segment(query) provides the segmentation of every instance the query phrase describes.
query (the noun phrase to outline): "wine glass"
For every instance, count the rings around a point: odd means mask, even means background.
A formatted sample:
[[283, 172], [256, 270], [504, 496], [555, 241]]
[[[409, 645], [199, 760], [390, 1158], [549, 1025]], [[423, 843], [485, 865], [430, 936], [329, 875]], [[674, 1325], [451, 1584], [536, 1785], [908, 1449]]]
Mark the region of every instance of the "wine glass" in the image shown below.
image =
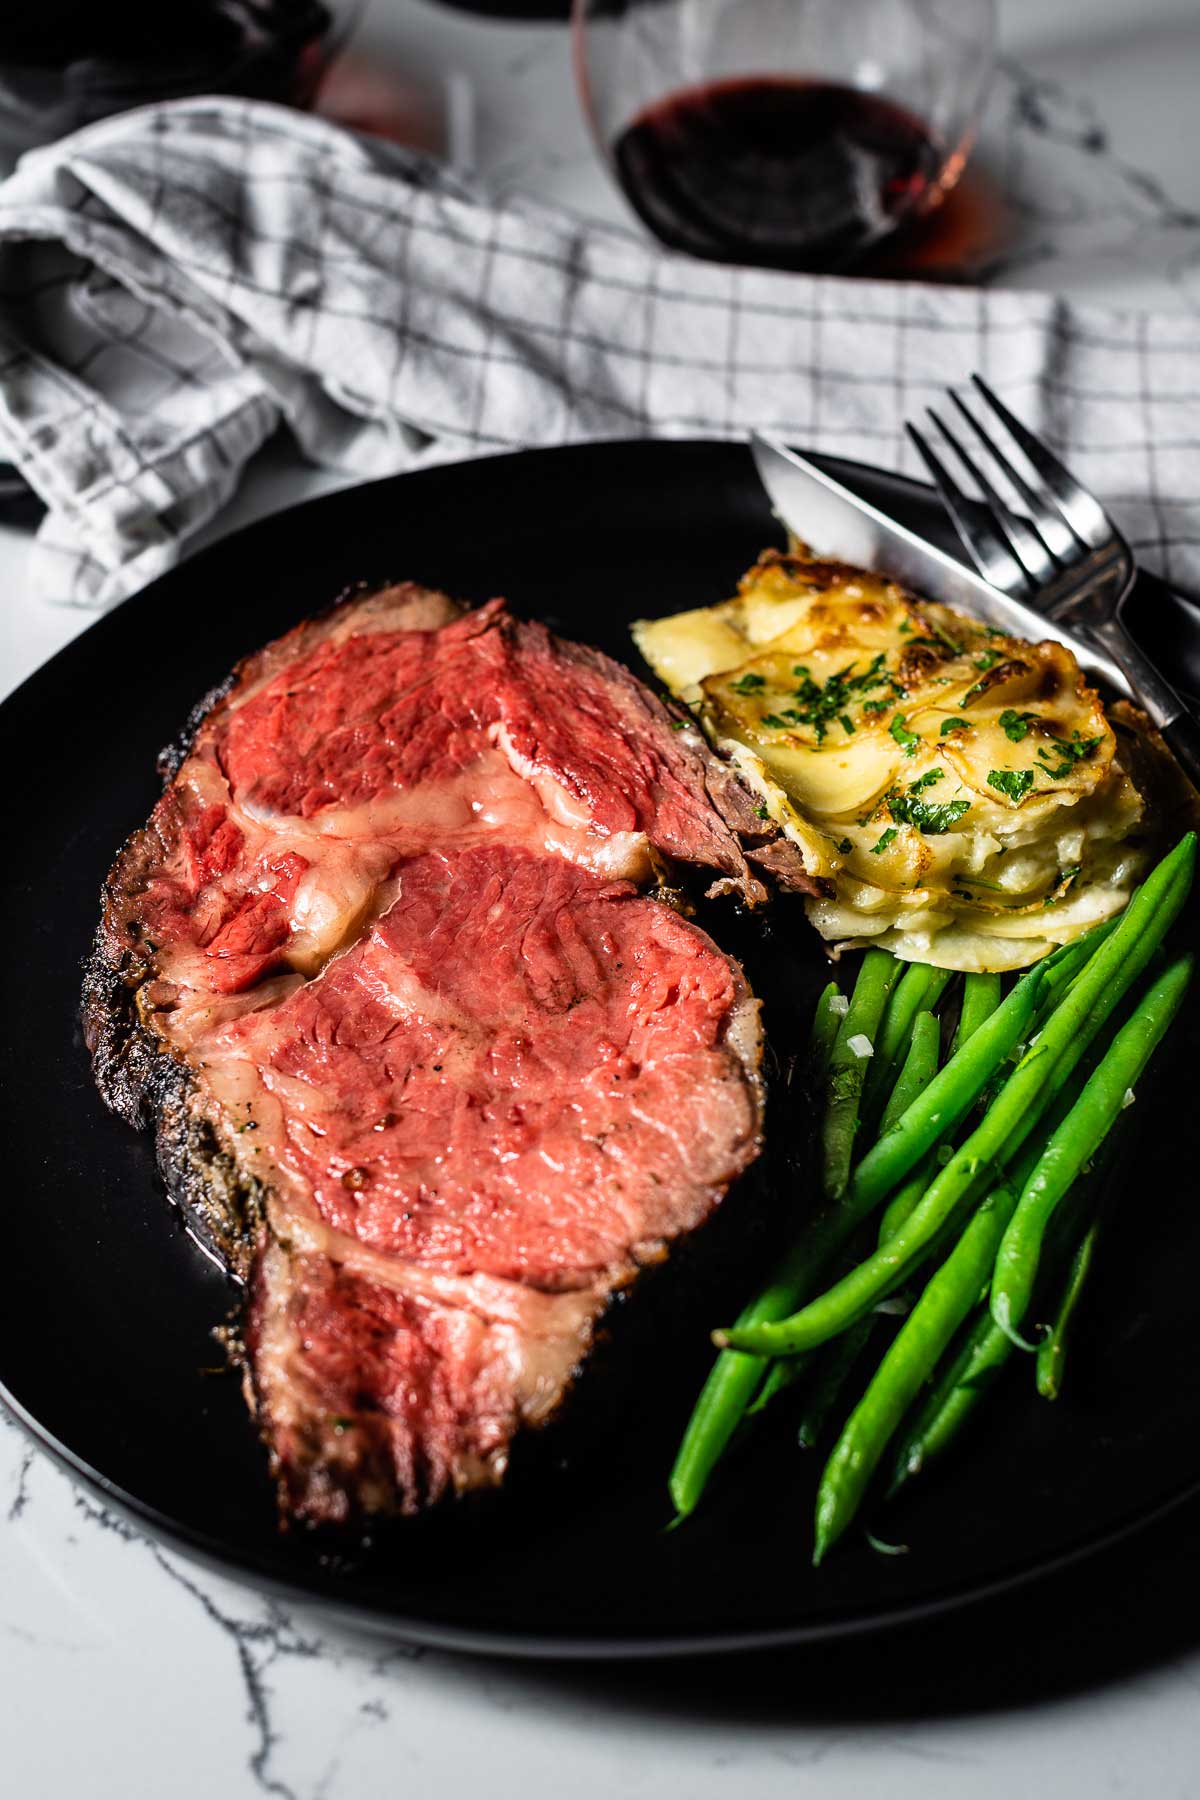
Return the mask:
[[164, 6], [161, 0], [41, 0], [38, 6], [11, 10], [0, 4], [0, 173], [24, 151], [113, 114], [154, 101], [216, 93], [248, 96], [309, 107], [328, 64], [356, 22], [363, 0], [171, 0]]
[[970, 148], [994, 67], [994, 0], [573, 0], [574, 59], [582, 106], [601, 154], [642, 222], [667, 245], [707, 259], [797, 270], [845, 268], [900, 228], [930, 213], [959, 178]]

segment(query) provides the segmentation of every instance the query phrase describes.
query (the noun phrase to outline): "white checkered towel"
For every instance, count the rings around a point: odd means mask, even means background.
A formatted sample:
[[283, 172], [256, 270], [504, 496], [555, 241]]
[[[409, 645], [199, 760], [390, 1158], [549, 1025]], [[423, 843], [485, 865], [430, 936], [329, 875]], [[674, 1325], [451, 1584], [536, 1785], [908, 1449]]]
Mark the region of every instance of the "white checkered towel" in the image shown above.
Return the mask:
[[210, 99], [171, 103], [109, 120], [26, 158], [0, 191], [0, 441], [51, 509], [39, 532], [38, 588], [54, 597], [91, 605], [119, 599], [174, 562], [187, 538], [228, 500], [250, 456], [283, 421], [307, 457], [369, 478], [427, 461], [515, 447], [634, 435], [732, 436], [768, 427], [801, 444], [901, 468], [910, 462], [901, 426], [949, 382], [979, 368], [1111, 504], [1144, 559], [1178, 585], [1200, 590], [1200, 320], [1103, 312], [1033, 295], [775, 274], [705, 264], [667, 255], [634, 237], [531, 204], [499, 204], [421, 157], [266, 104]]

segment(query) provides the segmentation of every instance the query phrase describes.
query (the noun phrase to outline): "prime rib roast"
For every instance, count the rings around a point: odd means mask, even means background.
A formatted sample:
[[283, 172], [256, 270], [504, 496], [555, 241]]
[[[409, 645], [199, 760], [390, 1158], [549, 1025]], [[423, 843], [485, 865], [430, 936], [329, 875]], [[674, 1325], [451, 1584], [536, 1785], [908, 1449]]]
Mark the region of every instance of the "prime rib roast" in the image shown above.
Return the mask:
[[442, 596], [407, 585], [355, 596], [248, 658], [193, 717], [151, 818], [124, 846], [109, 876], [83, 997], [86, 1034], [103, 1098], [131, 1124], [155, 1128], [160, 1173], [194, 1229], [245, 1287], [237, 1353], [287, 1517], [334, 1524], [420, 1510], [445, 1495], [499, 1482], [517, 1430], [544, 1422], [560, 1407], [612, 1297], [706, 1220], [761, 1147], [759, 1010], [738, 965], [670, 899], [690, 871], [710, 893], [763, 901], [762, 869], [798, 889], [808, 886], [798, 859], [699, 735], [615, 662], [491, 604], [466, 612]]

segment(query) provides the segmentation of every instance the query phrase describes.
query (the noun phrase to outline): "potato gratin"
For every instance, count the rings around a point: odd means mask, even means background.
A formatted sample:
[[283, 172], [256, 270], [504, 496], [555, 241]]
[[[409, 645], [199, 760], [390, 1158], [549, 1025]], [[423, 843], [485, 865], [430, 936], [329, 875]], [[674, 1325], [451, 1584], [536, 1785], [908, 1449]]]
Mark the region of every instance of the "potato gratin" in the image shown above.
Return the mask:
[[801, 553], [766, 552], [728, 602], [635, 625], [634, 635], [645, 660], [739, 768], [768, 814], [802, 850], [807, 870], [827, 883], [826, 895], [807, 902], [810, 918], [825, 938], [841, 945], [877, 942], [904, 958], [956, 969], [1003, 970], [1024, 966], [1124, 907], [1147, 859], [1138, 829], [1144, 809], [1103, 708], [1070, 653], [1052, 640], [1030, 645], [940, 604], [918, 600], [886, 578]]

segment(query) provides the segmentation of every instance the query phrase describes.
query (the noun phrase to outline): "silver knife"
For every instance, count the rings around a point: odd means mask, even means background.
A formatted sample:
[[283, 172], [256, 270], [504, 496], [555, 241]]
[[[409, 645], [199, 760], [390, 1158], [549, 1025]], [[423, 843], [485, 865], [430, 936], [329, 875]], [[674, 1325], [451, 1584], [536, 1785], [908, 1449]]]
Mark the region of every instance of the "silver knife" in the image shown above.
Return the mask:
[[960, 609], [1011, 635], [1030, 641], [1054, 639], [1071, 651], [1082, 668], [1102, 678], [1127, 698], [1131, 693], [1129, 683], [1115, 662], [1093, 644], [1058, 622], [991, 586], [953, 558], [877, 509], [778, 440], [755, 432], [750, 443], [760, 479], [780, 520], [816, 553], [894, 577], [916, 594]]

